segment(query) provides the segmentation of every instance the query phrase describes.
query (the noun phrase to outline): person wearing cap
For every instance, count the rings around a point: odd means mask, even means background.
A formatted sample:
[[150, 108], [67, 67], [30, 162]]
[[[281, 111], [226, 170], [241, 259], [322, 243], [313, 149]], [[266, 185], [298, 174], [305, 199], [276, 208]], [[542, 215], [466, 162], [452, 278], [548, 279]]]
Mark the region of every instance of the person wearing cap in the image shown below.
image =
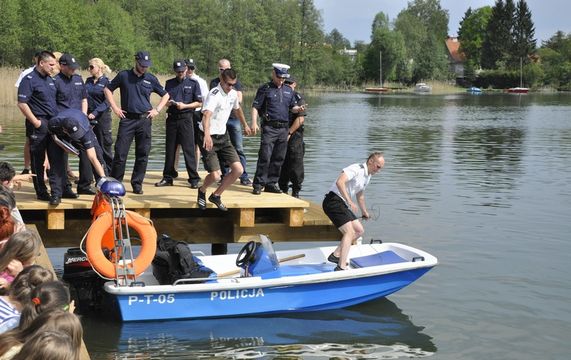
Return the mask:
[[[290, 181], [292, 185], [292, 196], [298, 198], [302, 183], [304, 179], [304, 170], [303, 159], [305, 151], [305, 146], [303, 138], [305, 112], [296, 113], [290, 112], [287, 148], [285, 159], [281, 170], [278, 184], [283, 193], [288, 193]], [[294, 90], [298, 82], [291, 76], [285, 80], [285, 84], [291, 87], [294, 91], [294, 96], [296, 105], [304, 105], [305, 102], [301, 94]]]
[[204, 115], [200, 127], [201, 132], [199, 144], [205, 168], [208, 172], [202, 185], [198, 189], [197, 202], [199, 209], [206, 210], [206, 191], [208, 186], [219, 180], [221, 175], [219, 158], [229, 165], [231, 170], [222, 180], [217, 189], [209, 196], [208, 200], [213, 203], [222, 211], [228, 210], [221, 200], [221, 193], [242, 175], [243, 169], [235, 149], [232, 145], [227, 132], [226, 127], [230, 112], [234, 110], [241, 121], [245, 123], [245, 118], [239, 102], [237, 93], [233, 88], [237, 80], [236, 72], [232, 69], [225, 69], [221, 75], [221, 81], [218, 86], [211, 90], [205, 100], [202, 111]]
[[[104, 90], [107, 99], [113, 111], [120, 119], [111, 171], [111, 176], [119, 181], [123, 181], [129, 150], [134, 137], [136, 146], [135, 155], [135, 161], [131, 179], [132, 190], [136, 194], [143, 194], [142, 185], [146, 172], [151, 144], [152, 130], [152, 119], [157, 116], [166, 105], [169, 99], [169, 94], [164, 89], [155, 76], [147, 72], [152, 63], [149, 53], [145, 51], [138, 51], [135, 56], [135, 63], [133, 69], [120, 71]], [[149, 100], [152, 91], [162, 97], [159, 103], [154, 109]], [[121, 107], [117, 105], [113, 97], [113, 92], [120, 87]]]
[[[200, 89], [204, 101], [209, 91], [208, 85], [204, 79], [197, 74], [196, 69], [196, 65], [193, 59], [191, 58], [185, 60], [187, 67], [187, 76], [199, 83]], [[198, 137], [200, 133], [199, 125], [202, 120], [203, 115], [202, 112], [202, 106], [194, 110], [193, 118], [195, 141], [195, 152], [196, 156], [197, 168], [198, 168], [200, 157], [200, 150], [198, 145], [200, 140]]]
[[[36, 175], [33, 179], [37, 200], [50, 201], [50, 196], [44, 181], [45, 173], [44, 163], [46, 159], [46, 150], [50, 158], [50, 151], [54, 150], [58, 152], [57, 146], [52, 146], [52, 140], [48, 133], [48, 120], [57, 114], [56, 91], [56, 87], [53, 79], [50, 75], [54, 70], [57, 64], [54, 53], [47, 51], [43, 51], [38, 54], [37, 64], [33, 71], [23, 78], [18, 89], [18, 107], [26, 119], [26, 133], [28, 137], [30, 145], [31, 171]], [[50, 177], [50, 186], [53, 191], [53, 178]], [[62, 197], [61, 193], [55, 195]]]
[[188, 177], [188, 181], [192, 189], [198, 188], [200, 178], [197, 171], [194, 134], [193, 116], [195, 109], [202, 106], [202, 96], [198, 82], [186, 76], [187, 68], [186, 63], [182, 60], [175, 60], [173, 64], [173, 69], [176, 75], [175, 77], [166, 81], [165, 90], [169, 93], [170, 97], [168, 105], [166, 124], [165, 159], [163, 174], [163, 178], [154, 186], [172, 186], [174, 177], [175, 178], [179, 175], [175, 167], [175, 159], [178, 145], [182, 147]]
[[[246, 158], [243, 147], [242, 125], [247, 136], [250, 135], [251, 131], [249, 125], [245, 122], [241, 125], [239, 120], [232, 111], [226, 124], [228, 133], [232, 144], [235, 148], [239, 158], [244, 171], [240, 177], [240, 184], [246, 186], [252, 185], [252, 182], [249, 178], [246, 168]], [[220, 59], [218, 63], [219, 71], [220, 74], [226, 69], [231, 69], [231, 62], [227, 59]], [[242, 92], [242, 85], [238, 80], [233, 88], [237, 93], [240, 104], [242, 104], [243, 97]], [[220, 75], [219, 76], [211, 80], [210, 85], [210, 89], [214, 88], [221, 82]], [[225, 167], [222, 170], [222, 175], [224, 176], [229, 172], [229, 168]]]
[[253, 194], [260, 195], [263, 187], [265, 192], [282, 193], [277, 184], [287, 148], [287, 141], [289, 125], [289, 116], [290, 110], [296, 113], [304, 110], [303, 106], [295, 105], [294, 90], [283, 83], [288, 76], [289, 65], [274, 63], [272, 73], [272, 81], [263, 85], [257, 90], [252, 109], [252, 130], [256, 133], [259, 129], [257, 123], [258, 117], [262, 118], [261, 128], [262, 132], [255, 177], [253, 183]]
[[[79, 154], [84, 154], [90, 165], [95, 176], [96, 181], [106, 176], [104, 168], [105, 164], [103, 159], [102, 150], [93, 131], [92, 127], [86, 114], [76, 109], [65, 109], [49, 120], [48, 125], [49, 131], [61, 141], [69, 142], [73, 147], [78, 149]], [[60, 173], [65, 169], [60, 165], [56, 166], [59, 162], [52, 164], [52, 170]]]
[[[74, 56], [68, 53], [63, 53], [59, 60], [60, 71], [54, 78], [57, 90], [56, 99], [58, 107], [58, 111], [62, 111], [66, 109], [78, 109], [86, 114], [88, 109], [87, 92], [83, 79], [76, 71], [80, 67], [78, 62]], [[84, 154], [80, 154], [79, 167], [79, 178], [77, 188], [78, 194], [94, 195], [95, 191], [90, 187], [93, 180], [93, 174], [89, 160]], [[63, 197], [68, 198], [74, 198], [68, 178], [64, 173], [61, 178], [62, 184], [64, 191]], [[64, 152], [63, 159], [66, 165], [66, 170], [69, 166], [68, 157]]]

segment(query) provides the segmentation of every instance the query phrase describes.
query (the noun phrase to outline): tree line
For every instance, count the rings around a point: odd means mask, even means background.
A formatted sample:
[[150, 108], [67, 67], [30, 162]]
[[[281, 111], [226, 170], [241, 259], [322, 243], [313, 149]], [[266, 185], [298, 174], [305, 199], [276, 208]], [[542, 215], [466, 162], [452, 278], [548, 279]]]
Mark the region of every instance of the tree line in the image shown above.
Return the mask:
[[[4, 23], [0, 30], [0, 65], [25, 67], [36, 51], [43, 49], [72, 53], [85, 65], [91, 57], [100, 57], [115, 70], [132, 67], [134, 53], [141, 49], [149, 50], [153, 59], [153, 72], [170, 74], [173, 58], [193, 58], [200, 74], [207, 76], [217, 74], [217, 61], [221, 58], [229, 58], [245, 86], [254, 86], [267, 80], [272, 61], [292, 65], [292, 72], [303, 86], [353, 87], [379, 81], [382, 62], [382, 80], [409, 85], [424, 80], [454, 80], [454, 75], [449, 69], [445, 41], [448, 35], [449, 16], [438, 0], [411, 0], [392, 22], [384, 12], [377, 13], [371, 25], [371, 41], [351, 44], [337, 29], [324, 33], [321, 15], [311, 0], [56, 0], [0, 0], [0, 11]], [[460, 24], [459, 37], [466, 60], [466, 75], [469, 80], [506, 78], [508, 82], [519, 80], [519, 65], [522, 60], [527, 85], [550, 85], [560, 88], [570, 88], [571, 69], [570, 36], [560, 32], [537, 49], [531, 12], [524, 0], [496, 0], [495, 5], [474, 9], [468, 8]], [[344, 49], [357, 49], [356, 57], [347, 56]]]

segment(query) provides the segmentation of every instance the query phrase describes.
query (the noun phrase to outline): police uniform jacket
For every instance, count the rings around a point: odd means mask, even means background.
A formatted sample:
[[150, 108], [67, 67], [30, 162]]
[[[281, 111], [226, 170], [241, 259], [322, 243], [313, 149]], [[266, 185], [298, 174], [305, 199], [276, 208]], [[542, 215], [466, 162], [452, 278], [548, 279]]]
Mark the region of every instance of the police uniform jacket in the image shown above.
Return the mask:
[[117, 75], [106, 87], [112, 91], [120, 87], [121, 95], [121, 108], [128, 113], [141, 115], [146, 113], [152, 109], [150, 101], [150, 96], [153, 91], [162, 97], [167, 93], [154, 75], [147, 73], [137, 77], [133, 69], [120, 71]]
[[289, 110], [295, 106], [294, 92], [292, 88], [285, 84], [278, 88], [272, 81], [261, 86], [257, 91], [253, 104], [253, 108], [255, 108], [265, 121], [271, 121], [288, 122], [289, 118]]
[[26, 103], [30, 108], [35, 117], [48, 119], [56, 114], [57, 114], [56, 93], [56, 87], [53, 79], [48, 75], [43, 75], [35, 68], [31, 73], [25, 76], [21, 82], [18, 91], [18, 103]]
[[[198, 81], [194, 80], [189, 77], [184, 77], [181, 82], [176, 77], [166, 81], [165, 90], [170, 94], [170, 99], [176, 102], [181, 102], [185, 104], [189, 104], [197, 101], [202, 103], [203, 99]], [[175, 107], [177, 106], [169, 106], [167, 112], [170, 114], [191, 113], [195, 109], [186, 109], [180, 110]]]
[[94, 77], [90, 77], [86, 79], [85, 86], [87, 92], [88, 108], [88, 114], [92, 114], [96, 117], [100, 116], [100, 115], [109, 110], [110, 106], [106, 99], [104, 91], [105, 88], [109, 82], [109, 78], [103, 74], [96, 82]]
[[83, 80], [79, 74], [73, 74], [70, 78], [60, 72], [55, 76], [55, 82], [57, 91], [56, 98], [58, 112], [67, 109], [82, 109], [82, 103], [83, 99], [87, 98], [87, 92], [85, 88]]

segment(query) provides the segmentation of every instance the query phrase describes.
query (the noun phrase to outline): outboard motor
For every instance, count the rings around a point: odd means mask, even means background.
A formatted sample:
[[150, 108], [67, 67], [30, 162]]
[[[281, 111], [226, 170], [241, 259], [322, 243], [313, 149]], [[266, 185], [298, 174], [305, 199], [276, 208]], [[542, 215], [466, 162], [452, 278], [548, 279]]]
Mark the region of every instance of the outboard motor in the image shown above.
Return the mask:
[[102, 303], [104, 295], [103, 284], [107, 281], [98, 276], [92, 268], [85, 254], [78, 248], [70, 248], [64, 255], [64, 272], [62, 278], [69, 286], [72, 300], [75, 300], [75, 304], [81, 314], [89, 311], [98, 310]]
[[271, 276], [270, 274], [279, 272], [279, 262], [276, 255], [270, 240], [266, 236], [260, 235], [261, 242], [250, 241], [240, 250], [235, 264], [245, 270], [246, 276], [259, 276], [264, 275], [264, 277]]

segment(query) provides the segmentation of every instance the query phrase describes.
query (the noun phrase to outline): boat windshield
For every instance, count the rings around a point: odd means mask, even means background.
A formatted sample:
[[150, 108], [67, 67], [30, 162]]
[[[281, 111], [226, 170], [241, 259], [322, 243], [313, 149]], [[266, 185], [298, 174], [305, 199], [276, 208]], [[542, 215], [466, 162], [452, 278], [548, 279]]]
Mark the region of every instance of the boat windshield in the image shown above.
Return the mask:
[[279, 262], [278, 260], [271, 241], [267, 236], [260, 234], [259, 237], [260, 237], [260, 241], [268, 257], [271, 261], [272, 264], [275, 269], [279, 268]]

